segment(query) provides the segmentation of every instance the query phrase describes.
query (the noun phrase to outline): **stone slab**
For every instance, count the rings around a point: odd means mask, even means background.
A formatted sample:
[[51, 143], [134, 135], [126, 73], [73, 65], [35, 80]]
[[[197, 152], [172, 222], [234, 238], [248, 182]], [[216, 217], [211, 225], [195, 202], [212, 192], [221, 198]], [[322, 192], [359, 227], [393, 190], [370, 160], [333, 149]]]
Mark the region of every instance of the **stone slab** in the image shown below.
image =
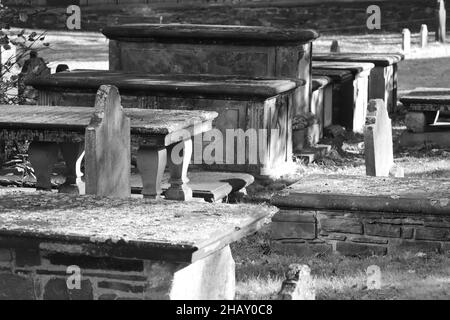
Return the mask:
[[138, 199], [116, 199], [87, 196], [76, 197], [63, 194], [53, 194], [39, 192], [31, 194], [3, 188], [0, 192], [0, 239], [34, 239], [38, 241], [47, 240], [80, 246], [85, 251], [94, 252], [98, 255], [140, 259], [163, 260], [182, 262], [193, 262], [208, 256], [235, 241], [258, 230], [267, 216], [276, 212], [276, 208], [263, 205], [235, 205], [179, 202]]
[[102, 33], [109, 39], [126, 41], [144, 39], [154, 39], [159, 42], [170, 42], [199, 43], [203, 44], [208, 43], [237, 43], [267, 45], [268, 44], [302, 44], [310, 42], [318, 38], [319, 34], [313, 30], [297, 29], [283, 29], [271, 27], [250, 26], [228, 25], [210, 25], [188, 24], [177, 24], [128, 24], [117, 26], [110, 26], [103, 29]]
[[325, 61], [348, 62], [364, 62], [373, 63], [377, 67], [386, 67], [391, 65], [396, 64], [404, 60], [405, 58], [404, 54], [400, 53], [385, 53], [357, 52], [335, 53], [319, 53], [313, 52], [313, 60], [318, 61]]
[[282, 208], [324, 209], [332, 210], [403, 213], [442, 214], [450, 214], [450, 179], [385, 178], [381, 177], [373, 177], [330, 175], [310, 175], [304, 177], [298, 182], [275, 195], [272, 199], [272, 204]]
[[347, 81], [349, 81], [353, 79], [353, 75], [351, 71], [347, 70], [331, 69], [318, 68], [314, 68], [313, 67], [312, 72], [313, 77], [328, 77], [335, 83], [341, 83]]
[[407, 109], [411, 111], [450, 111], [450, 88], [417, 88], [412, 91], [399, 99]]
[[376, 66], [372, 63], [358, 62], [344, 62], [322, 61], [313, 61], [312, 64], [313, 69], [325, 69], [338, 70], [347, 70], [351, 72], [354, 76], [358, 76], [360, 73], [369, 72]]
[[33, 79], [27, 83], [38, 90], [54, 90], [75, 89], [96, 91], [103, 84], [108, 83], [118, 87], [122, 95], [150, 94], [159, 95], [191, 96], [218, 97], [253, 97], [268, 98], [294, 89], [305, 84], [305, 80], [297, 79], [274, 79], [231, 76], [184, 74], [170, 74], [158, 75], [127, 72], [92, 70], [71, 70], [73, 71], [53, 74], [47, 77]]

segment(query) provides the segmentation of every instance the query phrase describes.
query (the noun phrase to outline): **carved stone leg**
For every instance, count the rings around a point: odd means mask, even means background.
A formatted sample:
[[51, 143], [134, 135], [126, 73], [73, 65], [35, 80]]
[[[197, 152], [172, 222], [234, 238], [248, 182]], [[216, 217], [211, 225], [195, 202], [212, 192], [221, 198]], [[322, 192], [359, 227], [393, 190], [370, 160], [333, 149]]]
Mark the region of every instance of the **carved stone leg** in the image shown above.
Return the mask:
[[59, 145], [65, 162], [66, 168], [65, 175], [66, 179], [64, 184], [60, 186], [59, 191], [60, 193], [79, 194], [85, 194], [85, 189], [84, 182], [81, 181], [81, 177], [82, 175], [80, 166], [81, 162], [81, 159], [84, 155], [84, 143], [63, 143]]
[[170, 181], [169, 179], [170, 186], [165, 195], [167, 200], [177, 200], [186, 201], [191, 200], [193, 196], [192, 189], [186, 184], [190, 181], [187, 177], [188, 169], [192, 154], [193, 145], [191, 138], [182, 142], [173, 145], [168, 148], [169, 159], [168, 160], [168, 164], [170, 172]]
[[29, 159], [33, 167], [37, 181], [36, 184], [36, 190], [45, 190], [50, 191], [52, 186], [51, 185], [51, 176], [54, 165], [57, 161], [58, 151], [58, 146], [56, 143], [46, 142], [32, 142], [29, 148]]
[[155, 199], [160, 198], [162, 190], [161, 185], [162, 179], [167, 162], [167, 152], [165, 148], [156, 148], [141, 146], [137, 154], [137, 166], [140, 173], [143, 184], [143, 188], [142, 193], [145, 198], [151, 198]]

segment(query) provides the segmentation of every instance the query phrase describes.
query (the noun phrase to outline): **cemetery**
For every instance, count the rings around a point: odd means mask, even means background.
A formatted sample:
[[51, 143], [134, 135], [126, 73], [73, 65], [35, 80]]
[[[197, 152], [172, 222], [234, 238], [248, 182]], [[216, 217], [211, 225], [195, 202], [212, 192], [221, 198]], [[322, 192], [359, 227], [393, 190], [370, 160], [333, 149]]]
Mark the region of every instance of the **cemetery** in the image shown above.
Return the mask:
[[[384, 33], [344, 35], [347, 31], [333, 35], [305, 26], [253, 25], [249, 23], [201, 23], [153, 21], [103, 24], [95, 33], [84, 35], [82, 31], [51, 31], [20, 38], [31, 46], [1, 47], [2, 81], [0, 119], [0, 300], [248, 300], [381, 299], [423, 298], [429, 290], [445, 299], [450, 297], [445, 280], [435, 289], [436, 277], [448, 277], [450, 245], [450, 88], [445, 88], [448, 78], [441, 69], [449, 62], [450, 48], [445, 41], [445, 3], [441, 0], [431, 15], [437, 21], [434, 42], [425, 25], [419, 23], [420, 35], [399, 29], [394, 37]], [[383, 272], [383, 284], [372, 291], [365, 277], [374, 266]], [[71, 270], [79, 270], [79, 288], [70, 287]], [[26, 52], [13, 58], [10, 50], [22, 49]], [[427, 59], [431, 51], [442, 56]], [[82, 1], [76, 5], [96, 7]]]

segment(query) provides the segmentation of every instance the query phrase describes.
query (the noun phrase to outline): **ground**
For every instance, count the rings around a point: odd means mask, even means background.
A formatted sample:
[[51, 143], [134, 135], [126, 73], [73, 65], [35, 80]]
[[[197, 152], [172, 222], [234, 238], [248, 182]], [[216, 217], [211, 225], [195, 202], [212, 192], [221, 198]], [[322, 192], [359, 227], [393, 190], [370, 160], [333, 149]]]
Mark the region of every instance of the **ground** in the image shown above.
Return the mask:
[[[260, 233], [234, 244], [232, 248], [237, 266], [237, 299], [268, 299], [274, 296], [281, 287], [284, 272], [290, 263], [304, 263], [310, 265], [317, 284], [317, 299], [450, 299], [450, 254], [408, 254], [392, 257], [349, 258], [338, 256], [319, 256], [307, 258], [280, 256], [270, 252], [270, 232], [267, 225]], [[272, 193], [285, 187], [296, 180], [298, 176], [313, 173], [338, 173], [354, 175], [363, 175], [365, 171], [363, 155], [358, 147], [362, 140], [361, 136], [348, 135], [343, 139], [333, 142], [335, 148], [331, 153], [313, 164], [308, 165], [297, 163], [297, 174], [284, 177], [275, 183], [255, 184], [249, 190], [248, 202], [267, 202]], [[84, 33], [50, 32], [47, 36], [47, 41], [51, 43], [50, 47], [40, 53], [49, 62], [53, 70], [57, 64], [66, 63], [72, 69], [81, 68], [108, 69], [107, 59], [108, 55], [107, 42], [100, 33]], [[400, 95], [419, 86], [438, 87], [447, 87], [450, 80], [450, 45], [442, 45], [432, 42], [427, 49], [418, 49], [418, 34], [413, 34], [413, 51], [399, 67], [399, 91]], [[403, 150], [395, 146], [395, 161], [405, 168], [405, 176], [428, 178], [450, 178], [450, 151], [434, 146], [429, 146], [424, 149], [413, 149]], [[342, 52], [361, 51], [391, 52], [400, 50], [401, 34], [387, 34], [375, 36], [324, 36], [315, 42], [315, 50], [327, 52], [333, 39], [339, 40]], [[382, 272], [382, 290], [367, 290], [365, 270], [371, 265], [378, 265]], [[398, 136], [405, 129], [401, 112], [394, 116], [394, 138]]]

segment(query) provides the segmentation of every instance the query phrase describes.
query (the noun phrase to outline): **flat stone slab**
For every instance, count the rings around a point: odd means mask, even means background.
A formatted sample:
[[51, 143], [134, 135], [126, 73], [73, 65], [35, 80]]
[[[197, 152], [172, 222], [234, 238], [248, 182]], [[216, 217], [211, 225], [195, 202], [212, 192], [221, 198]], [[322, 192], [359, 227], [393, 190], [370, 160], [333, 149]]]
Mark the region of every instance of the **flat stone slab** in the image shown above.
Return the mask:
[[396, 64], [404, 60], [405, 56], [401, 53], [364, 53], [360, 52], [338, 53], [319, 53], [313, 52], [313, 60], [318, 61], [328, 61], [351, 62], [364, 62], [373, 63], [377, 67], [386, 67], [391, 65]]
[[403, 147], [418, 147], [425, 146], [429, 147], [431, 145], [446, 148], [450, 148], [450, 129], [447, 125], [442, 127], [436, 127], [440, 131], [428, 132], [417, 133], [409, 132], [404, 132], [399, 138], [399, 144]]
[[98, 87], [105, 83], [111, 84], [115, 86], [119, 89], [121, 94], [153, 93], [163, 93], [175, 95], [195, 95], [220, 96], [271, 97], [294, 89], [300, 86], [304, 85], [305, 81], [298, 79], [287, 80], [267, 79], [252, 79], [229, 76], [199, 75], [156, 75], [110, 71], [88, 70], [72, 70], [74, 71], [57, 73], [46, 77], [36, 78], [27, 82], [27, 84], [32, 86], [39, 90], [73, 89], [79, 89], [96, 91]]
[[399, 99], [408, 110], [420, 112], [429, 111], [435, 112], [436, 111], [450, 111], [450, 88], [417, 88], [412, 91]]
[[312, 78], [312, 90], [314, 91], [324, 87], [332, 83], [333, 80], [329, 77], [325, 76], [320, 76], [314, 75]]
[[62, 194], [17, 192], [3, 187], [0, 191], [0, 238], [48, 240], [79, 245], [86, 251], [91, 250], [97, 254], [116, 257], [185, 262], [194, 262], [211, 254], [239, 239], [258, 230], [266, 217], [275, 212], [276, 208], [264, 205], [235, 205], [179, 202], [138, 199], [117, 199], [82, 196], [76, 197]]
[[103, 29], [102, 32], [107, 38], [115, 40], [157, 39], [160, 42], [165, 40], [166, 42], [180, 41], [189, 43], [196, 42], [206, 43], [211, 42], [215, 43], [219, 42], [238, 43], [240, 42], [245, 44], [254, 43], [259, 45], [292, 43], [299, 44], [307, 43], [312, 41], [320, 36], [316, 31], [305, 29], [283, 29], [272, 27], [228, 25], [211, 25], [189, 24], [125, 24], [118, 26], [110, 26]]
[[353, 75], [351, 71], [347, 70], [331, 69], [317, 68], [313, 68], [312, 70], [312, 74], [314, 78], [324, 77], [328, 77], [329, 78], [335, 83], [339, 83], [351, 80], [353, 79]]
[[370, 177], [360, 176], [325, 175], [309, 175], [272, 197], [272, 204], [282, 208], [295, 208], [378, 212], [436, 214], [450, 214], [450, 179], [425, 179]]
[[347, 70], [351, 72], [355, 76], [363, 72], [369, 71], [375, 67], [374, 63], [352, 62], [345, 62], [325, 61], [313, 61], [312, 64], [313, 69], [320, 69], [343, 70]]

